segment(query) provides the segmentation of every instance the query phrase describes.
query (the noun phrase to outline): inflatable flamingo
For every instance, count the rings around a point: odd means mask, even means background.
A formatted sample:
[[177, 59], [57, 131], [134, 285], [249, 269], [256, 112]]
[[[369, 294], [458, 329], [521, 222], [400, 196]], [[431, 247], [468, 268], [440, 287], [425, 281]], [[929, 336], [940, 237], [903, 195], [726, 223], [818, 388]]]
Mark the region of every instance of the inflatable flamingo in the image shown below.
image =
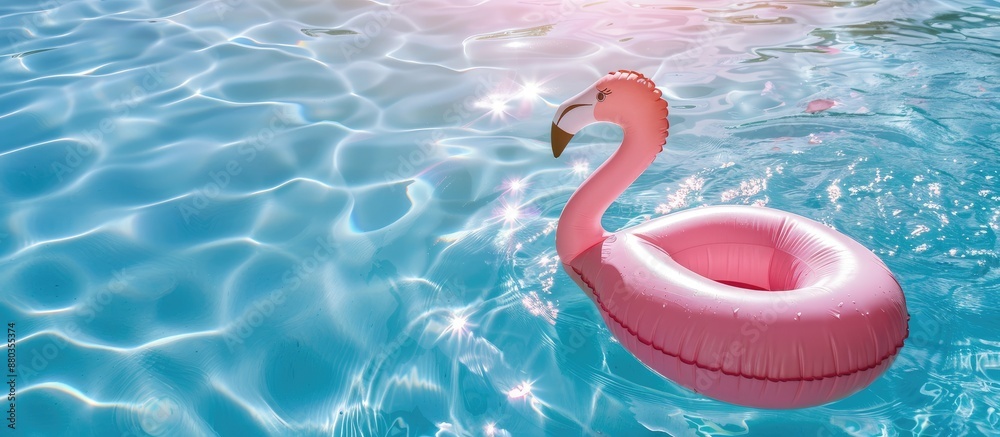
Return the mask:
[[557, 251], [567, 273], [593, 299], [610, 330], [631, 353], [660, 374], [696, 392], [731, 403], [764, 408], [796, 408], [824, 404], [849, 395], [867, 386], [890, 366], [908, 334], [908, 315], [902, 290], [883, 262], [859, 243], [819, 223], [797, 215], [764, 207], [724, 206], [697, 208], [665, 216], [612, 234], [601, 227], [601, 217], [613, 201], [650, 165], [665, 143], [668, 129], [667, 104], [652, 81], [637, 72], [613, 71], [557, 109], [551, 135], [553, 156], [558, 158], [576, 132], [595, 122], [612, 122], [624, 128], [624, 140], [616, 152], [588, 178], [571, 197], [560, 217], [556, 237]]

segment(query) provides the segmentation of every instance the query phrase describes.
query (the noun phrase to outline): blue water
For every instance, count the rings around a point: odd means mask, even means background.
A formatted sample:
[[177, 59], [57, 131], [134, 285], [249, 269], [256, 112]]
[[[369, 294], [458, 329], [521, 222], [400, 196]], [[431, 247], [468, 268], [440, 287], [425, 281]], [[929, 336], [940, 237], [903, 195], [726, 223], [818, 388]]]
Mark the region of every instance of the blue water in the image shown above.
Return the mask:
[[[923, 1], [668, 2], [669, 7], [631, 2], [226, 0], [26, 0], [0, 5], [0, 322], [16, 324], [16, 435], [200, 435], [526, 436], [767, 435], [1000, 435], [1000, 128], [1000, 3], [993, 0]], [[896, 274], [908, 298], [911, 335], [893, 366], [869, 387], [843, 401], [790, 412], [749, 409], [706, 399], [654, 374], [612, 339], [591, 302], [557, 266], [553, 229], [569, 194], [616, 148], [622, 133], [612, 126], [589, 126], [558, 160], [551, 157], [547, 134], [554, 107], [612, 69], [637, 69], [654, 79], [671, 105], [667, 149], [612, 208], [603, 223], [614, 230], [683, 209], [716, 204], [769, 205], [820, 220], [875, 250]], [[809, 101], [835, 100], [829, 111], [806, 113]]]

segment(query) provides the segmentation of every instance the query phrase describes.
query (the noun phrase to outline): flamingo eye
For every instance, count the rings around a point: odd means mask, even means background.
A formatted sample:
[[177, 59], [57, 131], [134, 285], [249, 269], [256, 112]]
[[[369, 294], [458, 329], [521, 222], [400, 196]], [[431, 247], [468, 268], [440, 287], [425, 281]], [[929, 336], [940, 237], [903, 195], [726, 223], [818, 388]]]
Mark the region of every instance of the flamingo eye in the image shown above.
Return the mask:
[[598, 92], [597, 98], [598, 102], [603, 102], [605, 99], [606, 95], [604, 92], [600, 91]]

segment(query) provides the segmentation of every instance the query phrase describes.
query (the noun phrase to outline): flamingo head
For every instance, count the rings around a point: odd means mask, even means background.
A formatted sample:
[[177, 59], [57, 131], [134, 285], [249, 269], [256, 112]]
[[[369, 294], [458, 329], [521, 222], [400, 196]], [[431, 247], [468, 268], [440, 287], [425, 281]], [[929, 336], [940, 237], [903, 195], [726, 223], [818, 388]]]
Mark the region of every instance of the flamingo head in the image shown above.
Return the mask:
[[623, 127], [631, 136], [637, 133], [642, 136], [642, 141], [634, 142], [642, 147], [650, 147], [653, 153], [661, 152], [666, 140], [669, 125], [666, 118], [668, 113], [667, 103], [662, 97], [661, 92], [650, 79], [637, 72], [625, 70], [608, 73], [592, 86], [563, 103], [556, 111], [553, 121], [551, 133], [551, 144], [554, 157], [559, 157], [574, 135], [586, 126], [599, 122], [611, 122]]

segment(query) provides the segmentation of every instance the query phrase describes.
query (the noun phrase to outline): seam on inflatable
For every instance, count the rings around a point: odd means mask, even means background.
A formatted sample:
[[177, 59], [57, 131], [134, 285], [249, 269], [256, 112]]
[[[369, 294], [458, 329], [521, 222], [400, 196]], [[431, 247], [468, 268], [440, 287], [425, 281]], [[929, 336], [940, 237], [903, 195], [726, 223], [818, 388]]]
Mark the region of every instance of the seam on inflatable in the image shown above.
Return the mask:
[[889, 353], [877, 360], [871, 365], [851, 371], [841, 372], [813, 377], [783, 378], [776, 378], [763, 376], [747, 375], [741, 372], [736, 373], [724, 370], [720, 367], [710, 367], [697, 362], [684, 359], [678, 354], [672, 353], [649, 341], [642, 339], [639, 334], [621, 320], [606, 307], [595, 287], [582, 273], [578, 268], [571, 266], [572, 269], [590, 289], [600, 310], [631, 335], [638, 342], [660, 352], [665, 355], [672, 357], [687, 365], [692, 365], [701, 369], [717, 372], [727, 375], [739, 377], [747, 379], [764, 380], [775, 382], [791, 382], [812, 381], [836, 377], [848, 376], [874, 368], [896, 355], [903, 346], [905, 340], [909, 334], [908, 323], [904, 336]]

